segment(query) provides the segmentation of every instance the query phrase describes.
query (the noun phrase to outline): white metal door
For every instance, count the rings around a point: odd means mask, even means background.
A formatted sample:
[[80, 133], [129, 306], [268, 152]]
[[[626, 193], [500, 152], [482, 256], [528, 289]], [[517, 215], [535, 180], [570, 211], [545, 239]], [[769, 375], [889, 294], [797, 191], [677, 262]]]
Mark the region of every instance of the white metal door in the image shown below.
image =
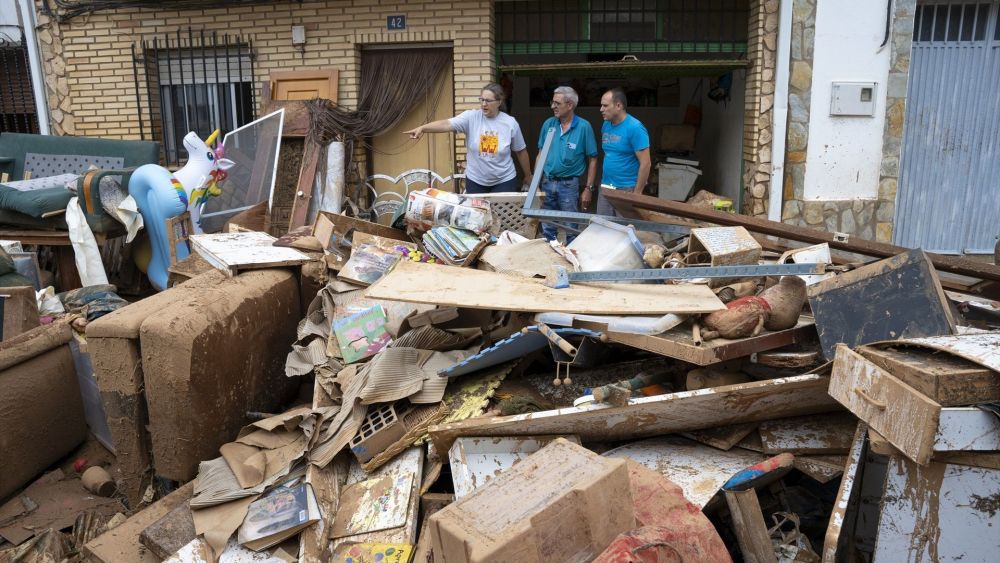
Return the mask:
[[997, 22], [1000, 0], [974, 2], [919, 2], [916, 13], [906, 106], [905, 127], [895, 222], [895, 243], [901, 246], [918, 247], [935, 252], [976, 254], [993, 252], [996, 234], [1000, 234], [1000, 152], [1000, 27]]

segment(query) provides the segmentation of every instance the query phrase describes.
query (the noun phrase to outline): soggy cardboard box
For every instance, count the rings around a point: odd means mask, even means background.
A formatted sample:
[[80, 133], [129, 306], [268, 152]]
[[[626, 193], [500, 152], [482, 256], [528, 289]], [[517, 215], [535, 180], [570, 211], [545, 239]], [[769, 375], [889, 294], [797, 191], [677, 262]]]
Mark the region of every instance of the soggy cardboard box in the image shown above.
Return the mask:
[[469, 495], [436, 513], [428, 520], [436, 560], [444, 563], [590, 561], [603, 551], [619, 533], [632, 529], [636, 526], [628, 472], [625, 462], [601, 457], [564, 439], [557, 439]]

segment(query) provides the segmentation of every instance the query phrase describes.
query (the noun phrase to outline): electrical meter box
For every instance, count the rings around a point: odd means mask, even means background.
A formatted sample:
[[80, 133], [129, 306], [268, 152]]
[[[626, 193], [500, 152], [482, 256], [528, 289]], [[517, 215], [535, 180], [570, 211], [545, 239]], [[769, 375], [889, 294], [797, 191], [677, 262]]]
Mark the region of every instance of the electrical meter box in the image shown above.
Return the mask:
[[877, 87], [877, 82], [833, 82], [831, 92], [831, 105], [830, 116], [874, 116]]

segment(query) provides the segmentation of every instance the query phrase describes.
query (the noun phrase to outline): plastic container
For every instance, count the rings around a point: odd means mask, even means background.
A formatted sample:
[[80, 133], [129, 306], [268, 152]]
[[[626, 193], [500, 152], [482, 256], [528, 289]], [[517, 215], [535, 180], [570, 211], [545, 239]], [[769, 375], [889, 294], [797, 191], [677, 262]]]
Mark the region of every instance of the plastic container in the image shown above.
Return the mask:
[[697, 178], [702, 174], [701, 170], [692, 166], [667, 162], [658, 165], [658, 198], [679, 201], [684, 201], [692, 189]]
[[644, 252], [644, 248], [632, 227], [610, 222], [595, 216], [586, 228], [567, 247], [574, 252], [580, 264], [580, 271], [600, 271], [641, 269], [645, 267], [642, 257]]

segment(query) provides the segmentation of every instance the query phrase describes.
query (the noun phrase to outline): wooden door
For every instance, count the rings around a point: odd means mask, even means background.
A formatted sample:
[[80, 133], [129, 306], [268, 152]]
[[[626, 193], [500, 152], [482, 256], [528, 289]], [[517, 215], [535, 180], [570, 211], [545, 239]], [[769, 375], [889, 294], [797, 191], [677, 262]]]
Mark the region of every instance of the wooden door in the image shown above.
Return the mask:
[[[454, 173], [454, 134], [426, 134], [420, 140], [414, 141], [402, 133], [427, 122], [454, 117], [453, 65], [449, 64], [425, 97], [392, 129], [372, 140], [372, 161], [369, 171], [369, 175], [380, 174], [395, 178], [404, 172], [416, 169], [428, 169], [443, 177]], [[377, 179], [372, 185], [378, 195], [390, 191], [404, 196], [407, 190], [406, 182], [402, 179], [397, 183]], [[411, 186], [413, 190], [427, 188], [425, 180]], [[454, 184], [448, 184], [444, 187], [451, 190]]]

